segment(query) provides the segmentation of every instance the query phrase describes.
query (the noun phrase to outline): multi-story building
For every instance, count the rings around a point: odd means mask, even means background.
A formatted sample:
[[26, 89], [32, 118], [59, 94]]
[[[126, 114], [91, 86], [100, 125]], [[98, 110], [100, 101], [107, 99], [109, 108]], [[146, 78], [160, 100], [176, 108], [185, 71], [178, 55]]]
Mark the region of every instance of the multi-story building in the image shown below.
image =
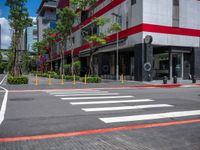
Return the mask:
[[37, 34], [38, 36], [37, 22], [38, 21], [34, 20], [33, 19], [32, 26], [26, 28], [25, 34], [25, 38], [26, 48], [28, 51], [29, 52], [33, 53], [35, 51], [32, 49], [32, 45], [36, 42], [38, 41], [38, 37]]
[[0, 25], [0, 50], [1, 48], [1, 23]]
[[[82, 37], [81, 31], [87, 28], [89, 28], [92, 23], [92, 18], [104, 16], [110, 18], [113, 22], [117, 22], [121, 24], [122, 30], [118, 33], [108, 33], [107, 44], [95, 48], [94, 63], [96, 73], [101, 76], [106, 78], [115, 79], [117, 70], [117, 57], [117, 36], [119, 47], [118, 51], [119, 67], [119, 74], [123, 74], [126, 78], [140, 81], [152, 79], [161, 79], [165, 76], [171, 78], [175, 76], [182, 79], [187, 79], [190, 75], [194, 75], [200, 79], [200, 14], [199, 16], [200, 1], [196, 0], [113, 0], [99, 0], [94, 7], [90, 8], [87, 12], [83, 12], [80, 21], [81, 23], [75, 25], [73, 31], [74, 43], [74, 47], [67, 46], [65, 53], [66, 59], [70, 58], [72, 48], [74, 53], [82, 62], [82, 75], [85, 73], [89, 65], [89, 56], [90, 52], [89, 45], [85, 43]], [[106, 31], [109, 25], [103, 27], [99, 27], [94, 31], [98, 34], [99, 31]]]
[[55, 28], [56, 24], [56, 11], [58, 3], [58, 0], [42, 0], [42, 1], [37, 12], [38, 16], [37, 16], [38, 32], [38, 39], [40, 42], [43, 38], [43, 33], [44, 29], [49, 28]]

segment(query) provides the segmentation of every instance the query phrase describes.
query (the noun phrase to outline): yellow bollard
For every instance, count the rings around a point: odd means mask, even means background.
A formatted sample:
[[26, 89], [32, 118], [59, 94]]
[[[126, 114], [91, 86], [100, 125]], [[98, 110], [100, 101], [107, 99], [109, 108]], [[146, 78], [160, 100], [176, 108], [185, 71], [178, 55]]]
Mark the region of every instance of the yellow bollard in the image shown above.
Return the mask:
[[73, 83], [75, 86], [76, 83], [76, 79], [74, 74], [73, 79]]
[[52, 80], [50, 74], [48, 80], [48, 85], [52, 85]]
[[87, 82], [87, 78], [85, 74], [85, 78], [84, 81], [85, 81], [84, 83], [86, 86]]
[[122, 73], [121, 78], [121, 83], [124, 84], [124, 77]]
[[36, 73], [35, 83], [36, 87], [39, 83], [39, 82], [37, 74]]
[[64, 76], [62, 74], [61, 81], [61, 85], [64, 85]]

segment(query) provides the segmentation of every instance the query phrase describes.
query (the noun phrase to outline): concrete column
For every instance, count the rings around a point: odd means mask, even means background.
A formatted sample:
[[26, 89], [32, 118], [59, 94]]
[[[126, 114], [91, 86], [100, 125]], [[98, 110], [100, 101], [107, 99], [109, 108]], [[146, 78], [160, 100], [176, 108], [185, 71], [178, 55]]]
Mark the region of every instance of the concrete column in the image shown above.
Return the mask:
[[191, 72], [193, 76], [194, 74], [197, 79], [200, 79], [200, 47], [196, 48], [194, 48], [192, 54], [192, 59], [191, 59], [192, 61]]
[[[135, 60], [135, 80], [138, 81], [145, 81], [152, 80], [152, 76], [153, 62], [153, 46], [150, 44], [137, 44], [137, 46], [136, 44], [134, 48]], [[145, 63], [149, 63], [151, 67], [151, 69], [147, 71], [147, 70], [144, 69], [144, 67]]]

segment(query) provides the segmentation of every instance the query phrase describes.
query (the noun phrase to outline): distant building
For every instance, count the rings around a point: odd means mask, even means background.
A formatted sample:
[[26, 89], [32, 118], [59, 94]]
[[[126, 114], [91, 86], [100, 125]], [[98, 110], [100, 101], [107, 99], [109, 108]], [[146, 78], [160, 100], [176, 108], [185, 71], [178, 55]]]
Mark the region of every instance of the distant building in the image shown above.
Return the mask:
[[37, 11], [38, 16], [37, 17], [38, 33], [38, 39], [40, 42], [43, 38], [43, 30], [47, 28], [55, 28], [56, 24], [56, 12], [57, 8], [58, 0], [42, 0], [42, 1]]
[[8, 51], [9, 53], [8, 49], [0, 49], [0, 52], [2, 56], [2, 62], [7, 62], [8, 60]]
[[1, 23], [0, 25], [0, 50], [1, 48]]
[[35, 51], [32, 49], [32, 45], [36, 42], [37, 42], [38, 38], [37, 34], [38, 35], [37, 21], [35, 20], [33, 20], [32, 26], [28, 27], [27, 28], [25, 32], [25, 44], [26, 42], [25, 46], [28, 52], [32, 52], [31, 53]]

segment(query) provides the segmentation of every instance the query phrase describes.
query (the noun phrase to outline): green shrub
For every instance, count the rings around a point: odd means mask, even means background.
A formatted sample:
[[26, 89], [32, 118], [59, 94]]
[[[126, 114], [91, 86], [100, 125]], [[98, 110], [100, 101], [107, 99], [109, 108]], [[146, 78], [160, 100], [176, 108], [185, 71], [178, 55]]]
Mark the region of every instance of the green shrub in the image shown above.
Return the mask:
[[70, 75], [71, 75], [71, 64], [65, 64], [64, 66], [65, 74]]
[[[75, 61], [73, 64], [73, 70], [74, 74], [79, 76], [80, 75], [81, 67], [81, 62], [79, 61]], [[72, 70], [72, 64], [65, 64], [64, 67], [66, 76], [67, 75], [72, 75], [71, 68]]]
[[[101, 78], [99, 77], [86, 77], [87, 84], [88, 83], [100, 83], [101, 82]], [[85, 82], [85, 78], [82, 78], [82, 82]]]
[[51, 78], [57, 79], [61, 79], [63, 77], [61, 75], [55, 74], [50, 76], [52, 77]]
[[48, 71], [47, 73], [52, 76], [54, 76], [58, 75], [58, 73], [53, 71]]
[[[73, 81], [74, 80], [74, 76], [65, 76], [65, 78], [64, 76], [65, 80], [69, 80]], [[80, 80], [80, 76], [75, 76], [75, 80], [78, 81], [76, 80]]]
[[16, 77], [9, 75], [7, 79], [7, 83], [10, 84], [28, 84], [28, 77], [24, 76], [16, 76]]
[[72, 70], [74, 70], [74, 74], [79, 75], [80, 75], [81, 67], [81, 62], [80, 61], [76, 61], [72, 64], [74, 65], [74, 69]]

